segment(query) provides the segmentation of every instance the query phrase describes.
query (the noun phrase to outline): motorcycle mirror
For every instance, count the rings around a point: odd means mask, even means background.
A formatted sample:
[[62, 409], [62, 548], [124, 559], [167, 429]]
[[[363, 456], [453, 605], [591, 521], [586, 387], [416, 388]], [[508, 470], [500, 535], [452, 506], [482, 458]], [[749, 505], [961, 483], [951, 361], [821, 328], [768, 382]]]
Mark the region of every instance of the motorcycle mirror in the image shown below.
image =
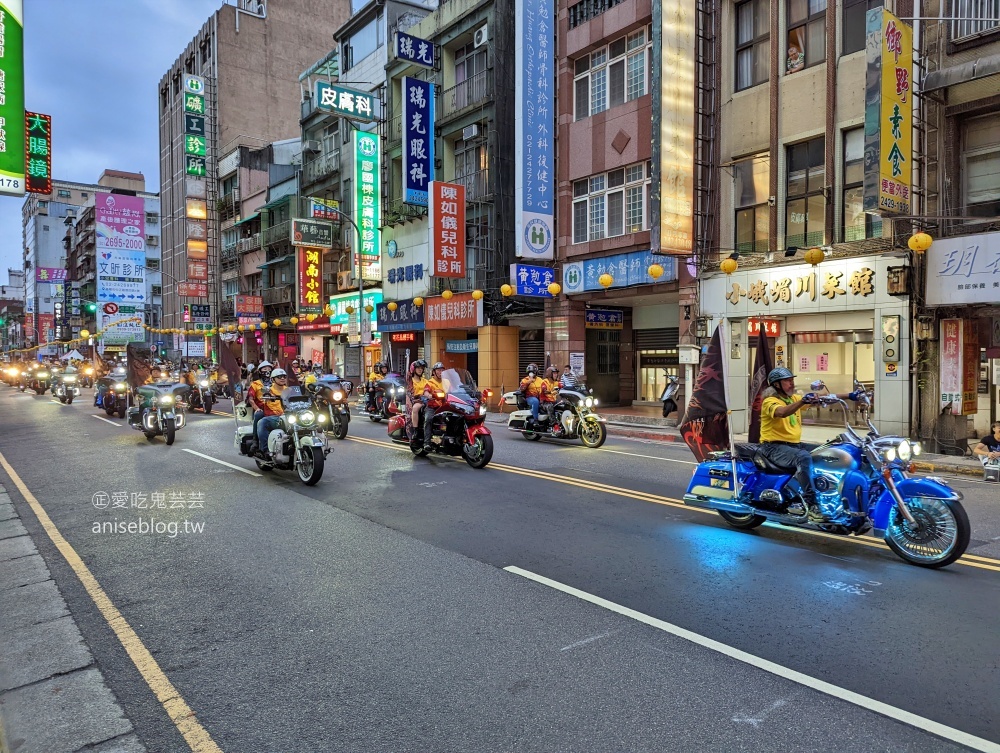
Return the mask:
[[826, 387], [825, 383], [821, 380], [815, 380], [810, 385], [812, 390], [818, 390], [822, 389]]

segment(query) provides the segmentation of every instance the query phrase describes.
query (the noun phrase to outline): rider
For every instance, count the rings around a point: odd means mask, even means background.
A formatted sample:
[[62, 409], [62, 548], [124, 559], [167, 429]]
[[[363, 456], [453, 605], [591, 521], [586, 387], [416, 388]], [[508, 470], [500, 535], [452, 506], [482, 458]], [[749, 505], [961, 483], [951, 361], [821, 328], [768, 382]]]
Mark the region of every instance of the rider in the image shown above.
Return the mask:
[[551, 366], [546, 369], [546, 376], [542, 383], [542, 388], [540, 398], [540, 407], [544, 409], [547, 415], [551, 421], [559, 387], [560, 387], [559, 372], [556, 366]]
[[260, 393], [260, 401], [263, 406], [264, 415], [257, 424], [256, 431], [258, 450], [263, 456], [267, 456], [268, 452], [267, 441], [271, 431], [280, 427], [283, 407], [279, 398], [287, 383], [287, 373], [281, 368], [273, 370], [270, 375], [272, 381], [266, 389]]
[[367, 388], [365, 394], [365, 410], [370, 411], [374, 409], [374, 403], [375, 389], [377, 382], [382, 379], [382, 371], [383, 363], [380, 361], [373, 365], [372, 370], [367, 379]]
[[304, 373], [302, 380], [303, 385], [307, 387], [316, 383], [321, 376], [322, 376], [323, 368], [321, 363], [316, 362], [308, 373]]
[[533, 422], [537, 423], [539, 419], [539, 410], [543, 381], [538, 375], [538, 369], [537, 364], [531, 363], [526, 367], [526, 376], [520, 381], [520, 390], [524, 396], [531, 410]]
[[427, 364], [426, 360], [420, 359], [411, 364], [406, 387], [407, 399], [407, 407], [411, 420], [412, 433], [411, 440], [414, 436], [419, 422], [420, 412], [424, 409], [423, 397], [427, 381], [424, 375]]
[[247, 401], [253, 412], [255, 433], [259, 422], [265, 415], [263, 400], [265, 388], [270, 386], [273, 365], [268, 361], [264, 360], [258, 366], [255, 372], [249, 377], [252, 381], [248, 390]]
[[424, 449], [428, 451], [434, 448], [431, 443], [433, 424], [433, 420], [439, 403], [435, 393], [446, 391], [442, 377], [445, 368], [443, 362], [435, 362], [431, 370], [431, 375], [426, 382], [422, 399], [425, 405], [424, 412]]

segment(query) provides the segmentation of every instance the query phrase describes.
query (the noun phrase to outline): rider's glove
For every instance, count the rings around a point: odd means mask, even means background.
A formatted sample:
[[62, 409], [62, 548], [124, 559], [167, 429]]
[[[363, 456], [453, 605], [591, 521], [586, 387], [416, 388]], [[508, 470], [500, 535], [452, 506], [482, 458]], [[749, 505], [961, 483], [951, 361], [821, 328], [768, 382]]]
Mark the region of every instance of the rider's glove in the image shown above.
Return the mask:
[[854, 401], [858, 401], [862, 393], [859, 391], [853, 391], [847, 395], [848, 399]]
[[803, 401], [808, 404], [812, 404], [818, 401], [818, 396], [815, 392], [811, 392], [804, 395]]

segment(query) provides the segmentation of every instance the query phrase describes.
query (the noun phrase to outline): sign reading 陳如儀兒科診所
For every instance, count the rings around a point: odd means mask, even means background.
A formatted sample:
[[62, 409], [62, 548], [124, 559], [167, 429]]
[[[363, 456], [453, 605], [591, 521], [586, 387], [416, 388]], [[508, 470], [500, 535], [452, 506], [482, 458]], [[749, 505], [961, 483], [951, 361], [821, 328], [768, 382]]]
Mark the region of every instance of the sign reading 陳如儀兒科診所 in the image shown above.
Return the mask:
[[0, 37], [3, 41], [0, 47], [0, 81], [3, 85], [0, 101], [0, 194], [20, 196], [25, 194], [26, 142], [26, 133], [23, 125], [25, 116], [23, 32], [23, 0], [0, 0]]

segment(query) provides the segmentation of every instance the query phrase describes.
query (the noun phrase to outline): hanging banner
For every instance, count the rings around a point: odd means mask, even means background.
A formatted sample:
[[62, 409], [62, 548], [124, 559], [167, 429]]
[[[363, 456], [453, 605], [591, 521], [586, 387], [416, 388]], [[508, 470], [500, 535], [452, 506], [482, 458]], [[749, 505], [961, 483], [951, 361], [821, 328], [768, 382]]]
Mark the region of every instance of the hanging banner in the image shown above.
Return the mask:
[[454, 294], [452, 298], [447, 300], [442, 297], [427, 298], [425, 302], [425, 326], [426, 330], [451, 329], [467, 329], [481, 327], [483, 323], [483, 301], [474, 299], [471, 292]]
[[380, 234], [380, 205], [381, 201], [380, 180], [380, 143], [378, 134], [354, 130], [355, 160], [355, 204], [361, 236], [359, 240], [361, 256], [377, 257], [381, 255]]
[[431, 192], [431, 199], [428, 224], [432, 257], [432, 277], [465, 277], [466, 247], [465, 229], [466, 225], [466, 186], [435, 181], [430, 184]]
[[99, 302], [114, 301], [137, 304], [146, 302], [145, 263], [145, 212], [143, 197], [116, 194], [96, 193], [95, 198], [96, 244], [98, 257], [96, 294]]
[[554, 260], [554, 150], [553, 125], [555, 121], [554, 90], [554, 53], [552, 46], [555, 11], [553, 0], [522, 0], [515, 4], [515, 34], [514, 43], [515, 65], [515, 175], [514, 196], [515, 218], [515, 257], [536, 260]]
[[402, 129], [403, 137], [402, 161], [403, 199], [404, 203], [427, 207], [429, 183], [433, 180], [434, 152], [434, 95], [432, 83], [405, 76], [402, 81], [403, 93]]
[[884, 9], [880, 7], [868, 11], [866, 18], [867, 57], [865, 101], [865, 135], [863, 208], [868, 213], [909, 215], [911, 206], [912, 160], [912, 114], [911, 87], [913, 60], [912, 28]]
[[3, 84], [0, 100], [0, 194], [20, 196], [25, 194], [25, 161], [26, 157], [24, 120], [25, 114], [23, 36], [23, 0], [0, 0], [0, 80]]
[[24, 120], [25, 126], [25, 136], [27, 144], [25, 170], [27, 192], [48, 194], [52, 193], [51, 160], [51, 116], [30, 112], [25, 112]]

